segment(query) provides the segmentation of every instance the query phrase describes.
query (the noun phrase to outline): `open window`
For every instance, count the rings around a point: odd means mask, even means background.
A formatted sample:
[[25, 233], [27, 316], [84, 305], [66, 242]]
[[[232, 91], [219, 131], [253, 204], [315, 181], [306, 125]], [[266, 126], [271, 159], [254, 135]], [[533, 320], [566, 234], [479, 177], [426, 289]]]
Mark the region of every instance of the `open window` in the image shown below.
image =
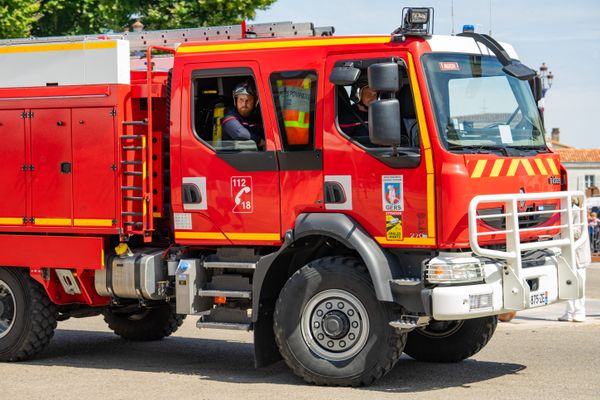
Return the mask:
[[[368, 117], [368, 107], [370, 102], [379, 99], [382, 94], [372, 91], [368, 86], [367, 70], [369, 66], [378, 63], [390, 62], [389, 58], [385, 59], [374, 59], [352, 60], [338, 62], [336, 65], [350, 65], [361, 70], [357, 80], [353, 84], [336, 86], [336, 119], [339, 130], [345, 137], [367, 149], [372, 149], [376, 152], [383, 147], [375, 144], [369, 140]], [[407, 70], [403, 63], [399, 63], [400, 77], [400, 90], [394, 94], [399, 101], [401, 113], [401, 129], [400, 148], [415, 149], [418, 153], [420, 146], [420, 136], [411, 86]]]
[[[264, 135], [263, 122], [256, 82], [251, 69], [247, 68], [231, 68], [220, 70], [210, 70], [194, 71], [192, 78], [193, 83], [192, 122], [195, 135], [201, 140], [218, 152], [239, 152], [264, 150]], [[238, 112], [233, 95], [234, 89], [244, 82], [254, 89], [255, 97], [252, 113], [244, 117]], [[246, 129], [248, 134], [228, 136], [228, 128], [224, 125], [233, 118], [239, 130]]]

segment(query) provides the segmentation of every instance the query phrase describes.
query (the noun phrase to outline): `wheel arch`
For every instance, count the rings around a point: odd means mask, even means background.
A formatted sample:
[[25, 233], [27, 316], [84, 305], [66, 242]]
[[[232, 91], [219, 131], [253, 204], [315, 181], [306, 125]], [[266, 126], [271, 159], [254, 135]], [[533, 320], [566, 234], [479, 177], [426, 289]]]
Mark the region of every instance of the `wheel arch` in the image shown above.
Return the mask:
[[288, 278], [296, 271], [309, 262], [324, 256], [341, 255], [354, 255], [362, 260], [367, 267], [378, 300], [393, 302], [393, 297], [389, 282], [397, 274], [400, 267], [397, 260], [380, 247], [374, 239], [353, 219], [345, 214], [335, 213], [307, 213], [299, 215], [294, 228], [286, 234], [285, 241], [280, 250], [262, 258], [258, 263], [253, 280], [253, 318], [254, 328], [255, 362], [257, 366], [267, 365], [279, 359], [279, 353], [276, 347], [272, 329], [274, 306], [280, 292]]

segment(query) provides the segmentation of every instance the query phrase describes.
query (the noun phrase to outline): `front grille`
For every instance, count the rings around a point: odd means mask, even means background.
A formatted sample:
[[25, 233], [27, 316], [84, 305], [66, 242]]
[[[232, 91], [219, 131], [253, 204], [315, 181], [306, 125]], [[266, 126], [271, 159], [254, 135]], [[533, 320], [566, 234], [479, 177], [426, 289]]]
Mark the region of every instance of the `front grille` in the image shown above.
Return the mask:
[[[555, 214], [539, 214], [537, 215], [528, 215], [519, 217], [519, 228], [525, 228], [534, 227], [542, 224], [548, 221]], [[482, 223], [496, 229], [502, 230], [506, 228], [506, 218], [502, 216], [482, 219]], [[494, 208], [477, 209], [477, 214], [481, 216], [500, 214], [504, 214], [505, 212], [504, 207], [498, 207]], [[551, 211], [556, 209], [556, 206], [552, 204], [545, 204], [543, 205], [532, 205], [527, 207], [523, 212], [529, 212], [545, 210], [546, 211]]]

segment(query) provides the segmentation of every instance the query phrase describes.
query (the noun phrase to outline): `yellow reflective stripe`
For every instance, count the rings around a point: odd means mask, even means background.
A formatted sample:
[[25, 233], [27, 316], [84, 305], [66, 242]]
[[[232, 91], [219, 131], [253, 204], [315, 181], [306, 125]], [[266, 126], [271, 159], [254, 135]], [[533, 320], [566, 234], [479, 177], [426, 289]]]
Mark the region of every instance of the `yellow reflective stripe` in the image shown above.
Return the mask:
[[146, 179], [147, 175], [147, 168], [146, 161], [144, 161], [142, 167], [143, 179]]
[[232, 233], [226, 232], [225, 234], [229, 239], [233, 240], [266, 241], [280, 241], [280, 233]]
[[554, 175], [558, 175], [559, 173], [558, 169], [554, 161], [554, 160], [549, 158], [548, 160], [547, 158], [547, 162], [550, 167], [551, 170]]
[[340, 45], [382, 44], [390, 42], [390, 36], [383, 36], [379, 37], [334, 38], [321, 38], [298, 40], [278, 40], [258, 42], [250, 41], [242, 43], [213, 44], [203, 45], [196, 45], [180, 47], [177, 49], [177, 53], [216, 52], [225, 51], [248, 50], [270, 49], [283, 48], [312, 47]]
[[280, 241], [280, 233], [245, 233], [225, 232], [224, 234], [220, 232], [175, 232], [175, 238], [177, 239], [222, 240], [228, 239], [233, 240], [260, 241]]
[[0, 224], [3, 225], [20, 225], [24, 224], [23, 219], [24, 218], [18, 218], [6, 217], [2, 217], [4, 218], [0, 218]]
[[162, 213], [158, 212], [153, 212], [153, 217], [157, 218], [161, 218], [162, 217]]
[[101, 266], [103, 267], [105, 266], [105, 262], [104, 249], [101, 249]]
[[36, 225], [43, 225], [62, 226], [70, 226], [71, 224], [71, 219], [63, 218], [35, 218], [34, 223]]
[[522, 163], [525, 168], [526, 171], [529, 176], [534, 176], [535, 174], [535, 172], [529, 160], [527, 159], [521, 159]]
[[[433, 161], [433, 155], [430, 142], [419, 85], [416, 75], [414, 61], [411, 53], [407, 53], [409, 64], [409, 72], [415, 106], [420, 133], [421, 141], [424, 150], [427, 178], [427, 204], [428, 238], [419, 240], [423, 241], [423, 245], [435, 245], [435, 204], [434, 200], [435, 192], [435, 179]], [[397, 243], [409, 243], [404, 241], [396, 242]], [[409, 240], [409, 237], [404, 240]]]
[[394, 245], [400, 244], [404, 245], [431, 246], [436, 244], [435, 238], [416, 238], [406, 237], [402, 240], [398, 241], [389, 241], [384, 237], [375, 237], [376, 241], [381, 244], [396, 244]]
[[514, 176], [517, 170], [520, 163], [520, 160], [518, 159], [512, 159], [511, 162], [509, 169], [507, 173], [507, 176]]
[[471, 178], [480, 178], [482, 174], [487, 163], [487, 161], [485, 160], [478, 160], [476, 165], [471, 176]]
[[542, 175], [548, 175], [548, 173], [544, 165], [542, 160], [540, 159], [535, 159], [535, 162]]
[[31, 45], [19, 45], [0, 47], [0, 54], [28, 53], [33, 52], [69, 51], [85, 50], [108, 49], [117, 47], [117, 41], [111, 41], [85, 42], [73, 43], [54, 43]]
[[98, 226], [109, 227], [113, 225], [113, 223], [111, 219], [74, 219], [74, 225], [77, 226]]
[[495, 160], [492, 170], [490, 174], [490, 177], [498, 177], [500, 173], [504, 163], [504, 160], [502, 159], [499, 159]]
[[175, 239], [196, 239], [203, 240], [201, 239], [208, 240], [228, 240], [222, 233], [218, 232], [175, 232]]

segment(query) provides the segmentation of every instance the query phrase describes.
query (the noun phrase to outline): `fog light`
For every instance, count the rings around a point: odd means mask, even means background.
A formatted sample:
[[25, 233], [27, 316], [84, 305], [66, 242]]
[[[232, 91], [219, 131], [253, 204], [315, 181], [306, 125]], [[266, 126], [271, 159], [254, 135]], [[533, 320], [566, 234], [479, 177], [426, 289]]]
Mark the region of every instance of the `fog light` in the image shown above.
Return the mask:
[[493, 307], [492, 292], [487, 294], [469, 295], [469, 300], [470, 310], [491, 309]]
[[430, 10], [427, 8], [408, 8], [408, 22], [411, 24], [425, 24], [429, 22]]

